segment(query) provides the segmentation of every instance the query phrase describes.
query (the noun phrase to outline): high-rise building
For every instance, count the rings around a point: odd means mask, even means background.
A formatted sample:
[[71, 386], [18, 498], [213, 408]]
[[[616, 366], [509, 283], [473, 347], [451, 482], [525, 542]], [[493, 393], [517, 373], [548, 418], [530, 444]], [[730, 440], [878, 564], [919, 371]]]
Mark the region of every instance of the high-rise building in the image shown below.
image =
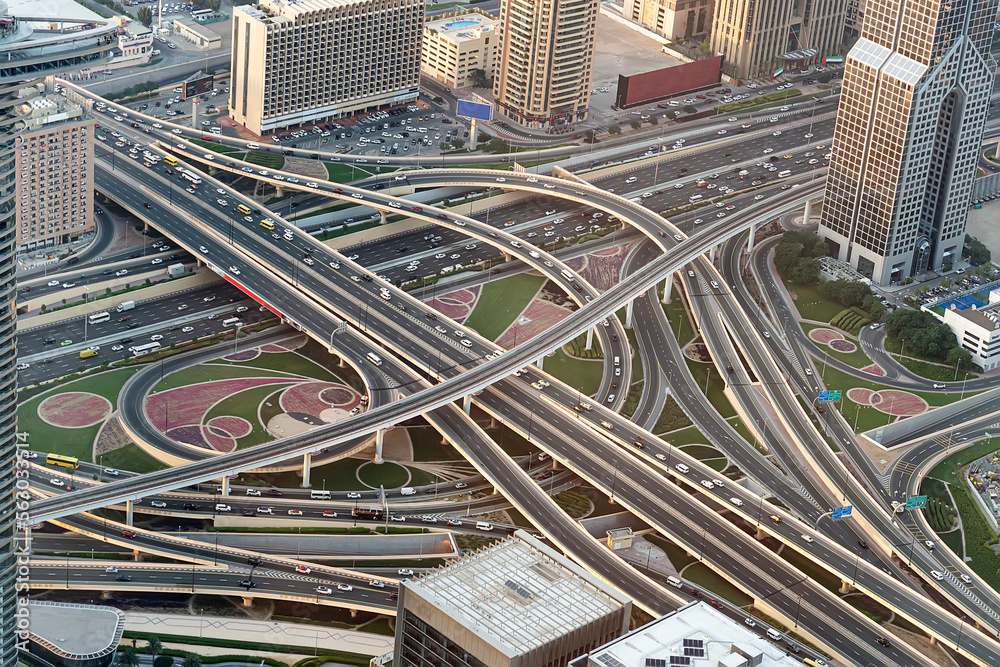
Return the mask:
[[780, 68], [791, 67], [817, 62], [824, 56], [837, 55], [844, 36], [847, 1], [843, 0], [715, 0], [715, 9], [711, 29], [711, 47], [713, 52], [724, 56], [723, 71], [730, 76], [740, 79], [771, 75]]
[[24, 103], [21, 109], [26, 128], [20, 150], [15, 157], [17, 180], [16, 196], [17, 249], [31, 250], [68, 243], [93, 230], [93, 165], [95, 120], [84, 117], [83, 110], [60, 95], [40, 95]]
[[444, 664], [469, 667], [527, 667], [533, 665], [565, 665], [573, 657], [604, 644], [628, 631], [632, 603], [627, 597], [538, 540], [519, 530], [514, 536], [413, 580], [404, 581], [399, 590], [393, 664], [399, 667], [439, 667]]
[[623, 16], [657, 34], [672, 40], [678, 40], [705, 35], [711, 28], [714, 0], [624, 0]]
[[499, 24], [501, 43], [497, 74], [494, 80], [494, 99], [498, 113], [525, 127], [546, 128], [586, 120], [593, 73], [594, 49], [599, 0], [501, 0]]
[[419, 92], [420, 56], [425, 0], [262, 0], [259, 4], [233, 7], [230, 110], [232, 118], [259, 136], [278, 129], [334, 119], [381, 107], [415, 101]]
[[923, 0], [867, 0], [860, 38], [847, 56], [819, 233], [837, 256], [877, 284], [884, 285], [945, 267], [959, 259], [964, 242], [966, 218], [996, 65], [989, 52], [998, 0], [952, 0], [944, 5]]
[[481, 70], [486, 80], [494, 78], [499, 42], [496, 19], [475, 12], [461, 15], [462, 16], [429, 21], [424, 27], [422, 44], [421, 70], [427, 75], [453, 88], [463, 88], [475, 85], [474, 71]]

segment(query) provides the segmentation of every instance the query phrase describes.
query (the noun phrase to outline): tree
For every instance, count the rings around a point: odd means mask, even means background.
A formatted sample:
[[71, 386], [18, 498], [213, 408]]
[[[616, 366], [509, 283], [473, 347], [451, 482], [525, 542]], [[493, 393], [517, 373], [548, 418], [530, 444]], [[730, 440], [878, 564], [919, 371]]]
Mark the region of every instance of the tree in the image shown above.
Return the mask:
[[594, 129], [589, 129], [585, 132], [586, 142], [589, 143], [595, 143], [596, 133]]
[[654, 126], [658, 124], [658, 117], [654, 115], [650, 117], [649, 122], [650, 124]]
[[144, 26], [149, 27], [153, 21], [153, 17], [152, 13], [151, 8], [143, 6], [137, 10], [136, 17]]
[[147, 645], [146, 647], [147, 653], [151, 654], [154, 658], [154, 664], [156, 656], [162, 652], [163, 648], [162, 644], [158, 636], [151, 634], [147, 640]]
[[202, 663], [201, 657], [199, 655], [192, 653], [186, 653], [182, 662], [182, 667], [201, 667]]
[[138, 667], [139, 663], [138, 653], [135, 647], [125, 646], [118, 650], [115, 663], [118, 667]]
[[682, 108], [685, 114], [693, 114], [697, 112], [697, 109], [693, 106], [690, 105], [686, 105]]
[[991, 252], [984, 244], [974, 237], [966, 235], [964, 252], [970, 260], [982, 265], [987, 264], [991, 261]]
[[632, 120], [631, 122], [630, 120], [630, 125], [633, 129], [637, 130], [641, 127], [641, 123], [637, 120]]
[[966, 348], [955, 345], [948, 353], [946, 361], [950, 366], [955, 366], [959, 370], [966, 370], [972, 368], [973, 364], [972, 355]]
[[492, 88], [492, 80], [487, 77], [485, 70], [476, 68], [471, 72], [472, 84], [474, 87], [483, 88]]
[[612, 125], [607, 128], [609, 135], [617, 135], [621, 133], [621, 129], [619, 125]]
[[221, 8], [221, 0], [209, 0], [208, 4], [210, 9], [214, 12], [218, 13]]

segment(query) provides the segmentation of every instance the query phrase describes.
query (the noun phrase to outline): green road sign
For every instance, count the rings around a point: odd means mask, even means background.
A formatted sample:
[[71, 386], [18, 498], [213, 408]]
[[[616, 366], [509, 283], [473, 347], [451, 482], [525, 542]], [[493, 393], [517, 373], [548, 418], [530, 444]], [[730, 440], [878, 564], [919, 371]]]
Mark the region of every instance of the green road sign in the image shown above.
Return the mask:
[[906, 509], [922, 508], [926, 506], [927, 502], [927, 495], [922, 495], [920, 496], [911, 496], [907, 498]]

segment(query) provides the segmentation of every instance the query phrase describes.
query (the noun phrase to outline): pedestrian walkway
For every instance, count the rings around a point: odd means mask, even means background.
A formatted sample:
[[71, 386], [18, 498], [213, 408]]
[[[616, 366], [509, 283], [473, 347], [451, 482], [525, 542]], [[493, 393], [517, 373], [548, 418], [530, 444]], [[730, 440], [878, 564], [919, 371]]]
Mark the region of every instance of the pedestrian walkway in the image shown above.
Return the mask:
[[[224, 640], [294, 646], [314, 650], [341, 651], [373, 656], [381, 655], [393, 649], [393, 637], [385, 635], [335, 628], [326, 626], [239, 618], [174, 614], [157, 614], [138, 612], [126, 612], [126, 631], [131, 631], [175, 636], [208, 637]], [[203, 652], [204, 647], [198, 647], [199, 652]]]

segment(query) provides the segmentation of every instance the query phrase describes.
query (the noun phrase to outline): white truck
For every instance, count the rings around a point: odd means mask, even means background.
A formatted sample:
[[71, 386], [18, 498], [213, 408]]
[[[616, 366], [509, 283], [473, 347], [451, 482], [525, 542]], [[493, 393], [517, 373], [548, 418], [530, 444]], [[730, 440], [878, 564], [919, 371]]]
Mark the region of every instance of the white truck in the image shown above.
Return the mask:
[[120, 313], [130, 310], [135, 308], [135, 301], [133, 300], [123, 302], [116, 307], [116, 311]]

